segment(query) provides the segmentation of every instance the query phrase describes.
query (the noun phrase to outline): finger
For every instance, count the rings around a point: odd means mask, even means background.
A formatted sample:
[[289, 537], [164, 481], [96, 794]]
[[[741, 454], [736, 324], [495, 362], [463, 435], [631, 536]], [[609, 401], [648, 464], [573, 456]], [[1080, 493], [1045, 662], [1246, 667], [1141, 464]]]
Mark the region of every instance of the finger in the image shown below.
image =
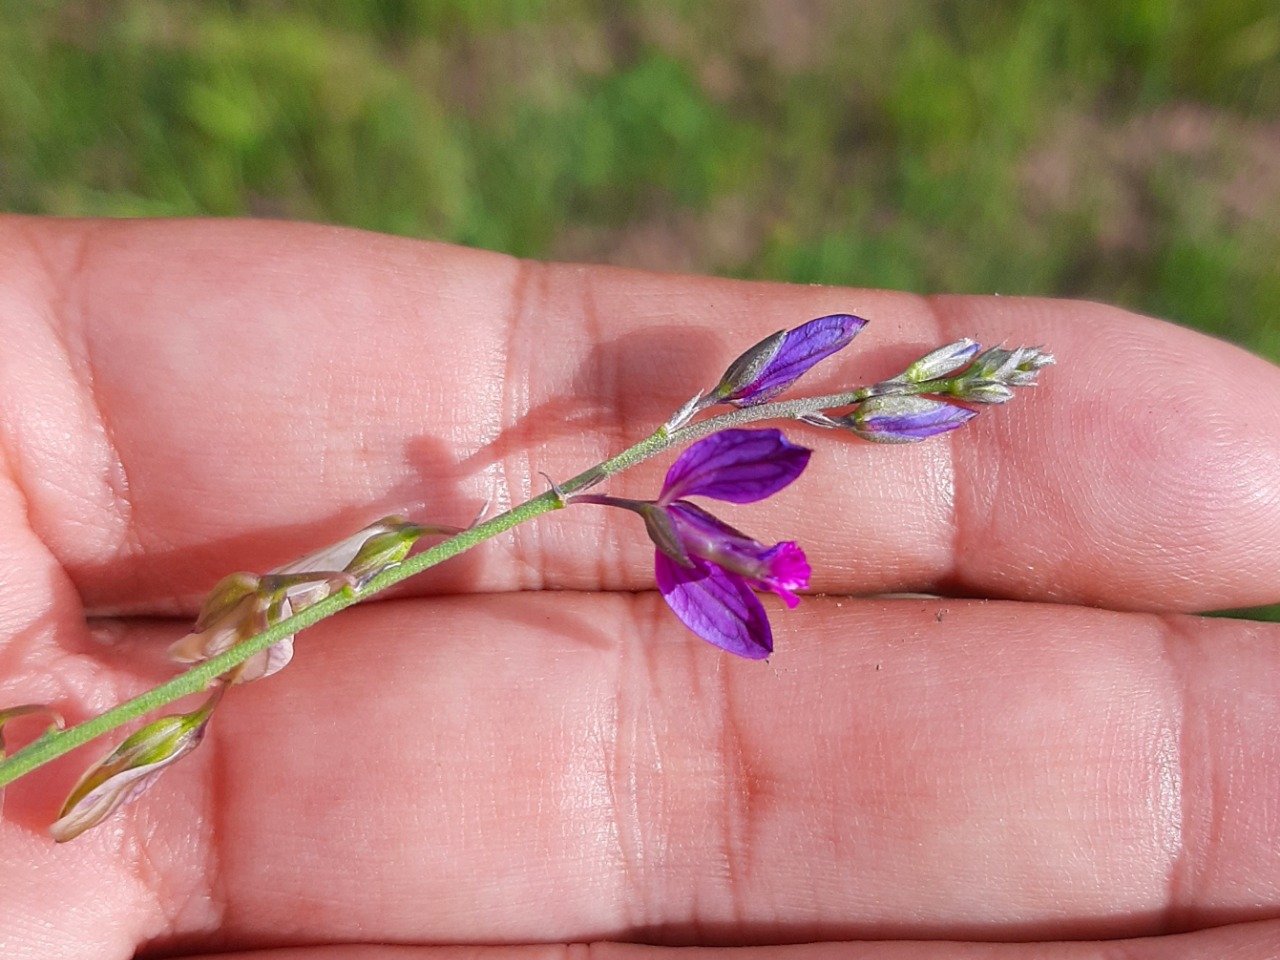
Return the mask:
[[[358, 609], [312, 630], [291, 669], [273, 682], [231, 691], [214, 721], [210, 742], [112, 823], [51, 854], [41, 836], [8, 845], [7, 888], [6, 917], [38, 909], [46, 916], [84, 918], [73, 905], [92, 901], [110, 916], [113, 930], [191, 948], [214, 928], [239, 947], [376, 939], [407, 943], [610, 939], [710, 943], [899, 938], [1029, 940], [1131, 937], [1280, 917], [1280, 758], [1273, 734], [1280, 711], [1280, 631], [1269, 625], [973, 601], [815, 601], [776, 618], [782, 653], [758, 668], [728, 659], [682, 632], [654, 596], [542, 594], [400, 601]], [[137, 635], [138, 657], [155, 643]]]
[[[759, 335], [837, 309], [872, 317], [854, 349], [810, 376], [813, 390], [881, 379], [940, 342], [971, 334], [985, 342], [1046, 343], [1061, 359], [1038, 391], [942, 440], [891, 450], [801, 428], [791, 432], [819, 450], [806, 477], [769, 503], [725, 513], [759, 538], [798, 539], [812, 551], [816, 590], [863, 592], [913, 589], [1084, 602], [1115, 607], [1191, 609], [1272, 601], [1280, 546], [1280, 503], [1274, 480], [1280, 460], [1280, 373], [1260, 360], [1192, 333], [1094, 305], [987, 298], [926, 300], [907, 295], [658, 276], [601, 268], [540, 266], [477, 252], [329, 229], [264, 223], [71, 224], [10, 220], [3, 277], [7, 341], [25, 347], [4, 357], [7, 445], [34, 524], [94, 608], [185, 609], [231, 568], [267, 569], [395, 510], [464, 524], [486, 500], [501, 508], [544, 488], [539, 472], [564, 478], [645, 435]], [[652, 585], [651, 552], [633, 519], [586, 506], [513, 533], [503, 545], [440, 572], [421, 590], [502, 590], [532, 587], [635, 589]], [[666, 461], [644, 466], [611, 485], [621, 495], [654, 496]]]

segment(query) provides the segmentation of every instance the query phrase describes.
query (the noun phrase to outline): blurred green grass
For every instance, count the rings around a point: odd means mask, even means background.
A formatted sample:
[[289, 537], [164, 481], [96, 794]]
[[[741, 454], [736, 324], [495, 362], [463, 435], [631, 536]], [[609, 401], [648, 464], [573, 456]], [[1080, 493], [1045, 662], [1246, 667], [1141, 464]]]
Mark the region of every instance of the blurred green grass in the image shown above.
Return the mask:
[[741, 0], [596, 0], [115, 0], [0, 0], [0, 209], [78, 215], [248, 215], [309, 219], [458, 242], [531, 257], [591, 260], [757, 278], [937, 291], [1072, 296], [1108, 301], [1191, 325], [1280, 361], [1280, 16], [1273, 0], [1016, 0], [961, 5], [939, 0]]

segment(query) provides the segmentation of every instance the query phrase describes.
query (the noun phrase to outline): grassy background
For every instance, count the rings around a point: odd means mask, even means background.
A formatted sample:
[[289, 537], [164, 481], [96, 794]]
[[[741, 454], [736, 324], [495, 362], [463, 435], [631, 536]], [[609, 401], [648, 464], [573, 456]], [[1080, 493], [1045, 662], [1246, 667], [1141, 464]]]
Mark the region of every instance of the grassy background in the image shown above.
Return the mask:
[[253, 215], [317, 220], [469, 244], [531, 257], [588, 260], [750, 277], [935, 291], [1075, 296], [1106, 300], [1194, 326], [1280, 360], [1280, 11], [1273, 0], [989, 0], [973, 5], [935, 0], [220, 0], [0, 0], [0, 208], [35, 213], [123, 215]]

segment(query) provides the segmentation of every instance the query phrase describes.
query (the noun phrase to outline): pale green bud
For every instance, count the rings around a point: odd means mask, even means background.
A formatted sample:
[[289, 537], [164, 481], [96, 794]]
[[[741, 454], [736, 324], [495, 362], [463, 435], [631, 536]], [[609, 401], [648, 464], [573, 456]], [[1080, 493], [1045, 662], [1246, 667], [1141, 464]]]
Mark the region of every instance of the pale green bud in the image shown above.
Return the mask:
[[985, 404], [1000, 404], [1012, 399], [1014, 388], [1034, 385], [1041, 369], [1056, 362], [1053, 356], [1039, 348], [1019, 347], [1012, 350], [997, 347], [988, 350], [977, 357], [969, 368], [950, 382], [947, 392], [958, 399]]
[[57, 842], [64, 842], [75, 838], [145, 791], [164, 770], [197, 747], [203, 738], [209, 719], [225, 688], [220, 685], [200, 708], [189, 714], [167, 716], [148, 724], [130, 736], [114, 751], [87, 771], [71, 791], [50, 831]]
[[980, 345], [971, 339], [965, 338], [930, 352], [910, 365], [899, 378], [894, 379], [914, 383], [918, 383], [941, 378], [962, 368], [971, 361], [980, 349]]

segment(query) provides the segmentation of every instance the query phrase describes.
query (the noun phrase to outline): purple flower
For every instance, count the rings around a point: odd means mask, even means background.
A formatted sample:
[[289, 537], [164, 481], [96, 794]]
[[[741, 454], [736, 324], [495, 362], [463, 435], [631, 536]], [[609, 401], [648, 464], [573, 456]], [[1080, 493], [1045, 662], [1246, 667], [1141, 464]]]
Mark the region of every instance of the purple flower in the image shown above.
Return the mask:
[[717, 387], [707, 398], [716, 402], [726, 402], [741, 406], [750, 406], [765, 402], [784, 391], [817, 363], [848, 345], [868, 321], [852, 315], [836, 314], [815, 319], [790, 331], [779, 331], [747, 350], [728, 368]]
[[835, 419], [839, 425], [846, 426], [863, 439], [885, 443], [903, 443], [916, 442], [960, 427], [977, 415], [976, 411], [934, 399], [916, 396], [880, 396], [865, 401], [849, 416]]
[[768, 589], [780, 595], [790, 608], [799, 603], [794, 591], [807, 588], [810, 570], [803, 551], [795, 542], [783, 542], [767, 548], [689, 502], [678, 502], [653, 508], [666, 511], [684, 553], [680, 561], [664, 550], [661, 542], [655, 554], [655, 575], [660, 592], [677, 617], [696, 634], [730, 653], [752, 659], [766, 658], [773, 650], [772, 630], [763, 607], [752, 589]]
[[688, 447], [672, 466], [656, 501], [634, 501], [596, 495], [577, 495], [571, 500], [624, 507], [640, 514], [657, 549], [655, 557], [656, 582], [666, 602], [685, 625], [716, 646], [745, 658], [762, 659], [772, 651], [772, 632], [763, 606], [753, 591], [762, 588], [776, 593], [792, 608], [799, 602], [795, 591], [807, 588], [810, 570], [801, 547], [791, 541], [768, 546], [745, 535], [684, 498], [688, 496], [704, 496], [735, 503], [751, 503], [775, 494], [796, 479], [807, 466], [811, 451], [788, 442], [778, 430], [722, 430]]

